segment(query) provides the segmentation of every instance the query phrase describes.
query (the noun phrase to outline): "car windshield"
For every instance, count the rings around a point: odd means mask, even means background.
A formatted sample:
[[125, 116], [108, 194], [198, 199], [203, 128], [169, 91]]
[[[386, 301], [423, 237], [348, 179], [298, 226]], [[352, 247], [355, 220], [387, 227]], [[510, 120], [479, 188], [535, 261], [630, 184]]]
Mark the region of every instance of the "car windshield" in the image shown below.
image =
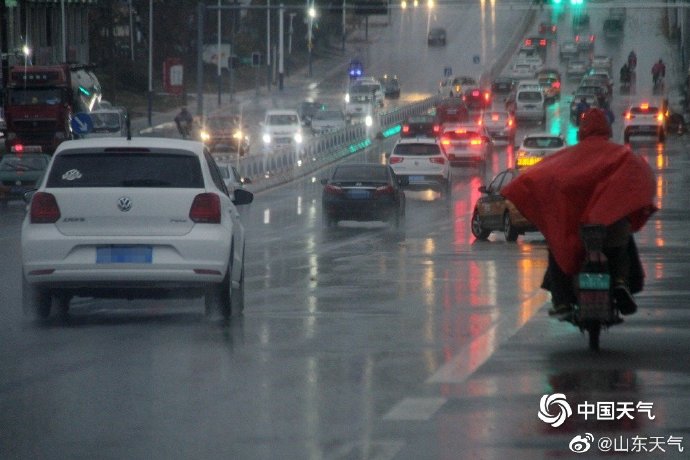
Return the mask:
[[346, 181], [379, 182], [387, 182], [388, 178], [387, 167], [379, 165], [343, 165], [337, 167], [333, 174], [332, 181]]
[[323, 111], [319, 111], [314, 114], [313, 120], [344, 120], [344, 115], [338, 111], [325, 110]]
[[278, 126], [295, 125], [299, 124], [298, 117], [297, 115], [287, 114], [279, 114], [277, 115], [269, 115], [268, 120], [268, 124], [271, 125]]
[[93, 130], [96, 132], [116, 132], [122, 130], [121, 120], [121, 114], [117, 112], [93, 112], [90, 114], [93, 125]]
[[379, 89], [378, 85], [370, 84], [357, 84], [350, 87], [350, 93], [357, 94], [357, 95], [364, 94], [371, 94]]
[[454, 79], [452, 84], [455, 85], [475, 85], [477, 84], [475, 79], [470, 77], [459, 77]]
[[439, 146], [435, 144], [425, 143], [406, 143], [396, 145], [393, 154], [401, 156], [431, 156], [440, 155], [441, 153]]
[[207, 119], [206, 127], [212, 130], [219, 130], [226, 129], [234, 127], [237, 123], [236, 119], [232, 117], [212, 117]]
[[530, 137], [524, 140], [523, 147], [530, 148], [559, 148], [564, 146], [564, 142], [562, 138], [545, 136], [543, 137]]
[[38, 156], [24, 155], [21, 157], [10, 155], [2, 156], [2, 161], [0, 161], [0, 171], [40, 171], [46, 168], [47, 163], [46, 159]]
[[47, 188], [124, 187], [184, 188], [204, 188], [204, 182], [198, 157], [194, 154], [176, 153], [149, 154], [137, 152], [82, 152], [62, 154], [56, 157], [49, 173]]

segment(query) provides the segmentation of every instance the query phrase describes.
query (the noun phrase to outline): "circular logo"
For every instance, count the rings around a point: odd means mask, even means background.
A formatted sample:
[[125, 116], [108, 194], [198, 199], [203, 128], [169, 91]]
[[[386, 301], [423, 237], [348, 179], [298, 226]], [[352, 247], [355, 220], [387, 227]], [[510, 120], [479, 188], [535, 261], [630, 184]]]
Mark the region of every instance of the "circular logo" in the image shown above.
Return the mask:
[[538, 415], [541, 420], [552, 425], [554, 427], [558, 427], [562, 425], [568, 417], [572, 416], [572, 409], [566, 400], [566, 396], [560, 393], [549, 395], [543, 395], [540, 401], [540, 406]]
[[570, 450], [575, 453], [583, 453], [588, 452], [591, 447], [591, 443], [595, 440], [591, 433], [585, 433], [585, 436], [578, 435], [573, 438], [569, 444]]
[[119, 210], [123, 212], [128, 212], [132, 207], [132, 202], [130, 198], [128, 197], [123, 197], [125, 196], [118, 198], [117, 205]]

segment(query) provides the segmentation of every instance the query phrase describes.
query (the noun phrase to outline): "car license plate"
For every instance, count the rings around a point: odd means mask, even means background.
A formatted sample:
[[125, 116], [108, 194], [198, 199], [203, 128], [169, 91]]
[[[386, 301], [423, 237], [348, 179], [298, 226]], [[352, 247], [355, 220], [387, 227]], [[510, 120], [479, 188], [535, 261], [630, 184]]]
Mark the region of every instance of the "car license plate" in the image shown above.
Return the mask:
[[367, 190], [349, 190], [347, 194], [349, 198], [356, 199], [366, 199], [370, 197], [370, 192]]
[[148, 264], [152, 264], [152, 247], [140, 245], [113, 245], [97, 247], [96, 260], [96, 264], [118, 264], [123, 263]]
[[413, 176], [409, 176], [409, 182], [412, 183], [416, 183], [423, 182], [424, 178], [424, 176], [420, 176], [412, 175]]

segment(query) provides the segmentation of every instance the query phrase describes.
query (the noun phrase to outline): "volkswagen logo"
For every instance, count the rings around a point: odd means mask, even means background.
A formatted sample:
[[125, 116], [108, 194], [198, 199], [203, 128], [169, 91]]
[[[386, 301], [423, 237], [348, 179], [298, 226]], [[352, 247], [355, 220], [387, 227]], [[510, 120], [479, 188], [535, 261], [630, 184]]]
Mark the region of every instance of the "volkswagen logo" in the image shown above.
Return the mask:
[[128, 212], [132, 207], [132, 202], [130, 198], [128, 197], [123, 197], [125, 196], [118, 198], [117, 205], [120, 211], [124, 212]]

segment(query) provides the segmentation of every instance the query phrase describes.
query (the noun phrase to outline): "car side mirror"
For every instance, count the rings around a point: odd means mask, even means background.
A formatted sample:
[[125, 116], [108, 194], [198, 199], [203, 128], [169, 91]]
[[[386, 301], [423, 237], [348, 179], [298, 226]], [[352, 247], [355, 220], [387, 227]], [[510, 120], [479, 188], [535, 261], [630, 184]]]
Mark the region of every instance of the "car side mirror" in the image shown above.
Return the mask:
[[490, 193], [489, 192], [486, 186], [487, 185], [482, 185], [478, 187], [478, 191], [481, 193], [486, 194]]
[[402, 176], [398, 177], [397, 181], [400, 186], [408, 186], [409, 184], [409, 177], [407, 176]]
[[327, 185], [329, 180], [326, 178], [324, 178], [320, 180], [320, 183], [323, 185]]
[[234, 196], [232, 201], [236, 205], [243, 205], [252, 203], [254, 197], [253, 193], [249, 191], [244, 189], [239, 188], [234, 190], [233, 194]]
[[36, 189], [32, 189], [24, 192], [22, 198], [23, 196], [23, 201], [28, 205], [31, 201], [36, 191]]
[[388, 159], [390, 158], [391, 154], [391, 152], [385, 152], [384, 155], [385, 158]]

